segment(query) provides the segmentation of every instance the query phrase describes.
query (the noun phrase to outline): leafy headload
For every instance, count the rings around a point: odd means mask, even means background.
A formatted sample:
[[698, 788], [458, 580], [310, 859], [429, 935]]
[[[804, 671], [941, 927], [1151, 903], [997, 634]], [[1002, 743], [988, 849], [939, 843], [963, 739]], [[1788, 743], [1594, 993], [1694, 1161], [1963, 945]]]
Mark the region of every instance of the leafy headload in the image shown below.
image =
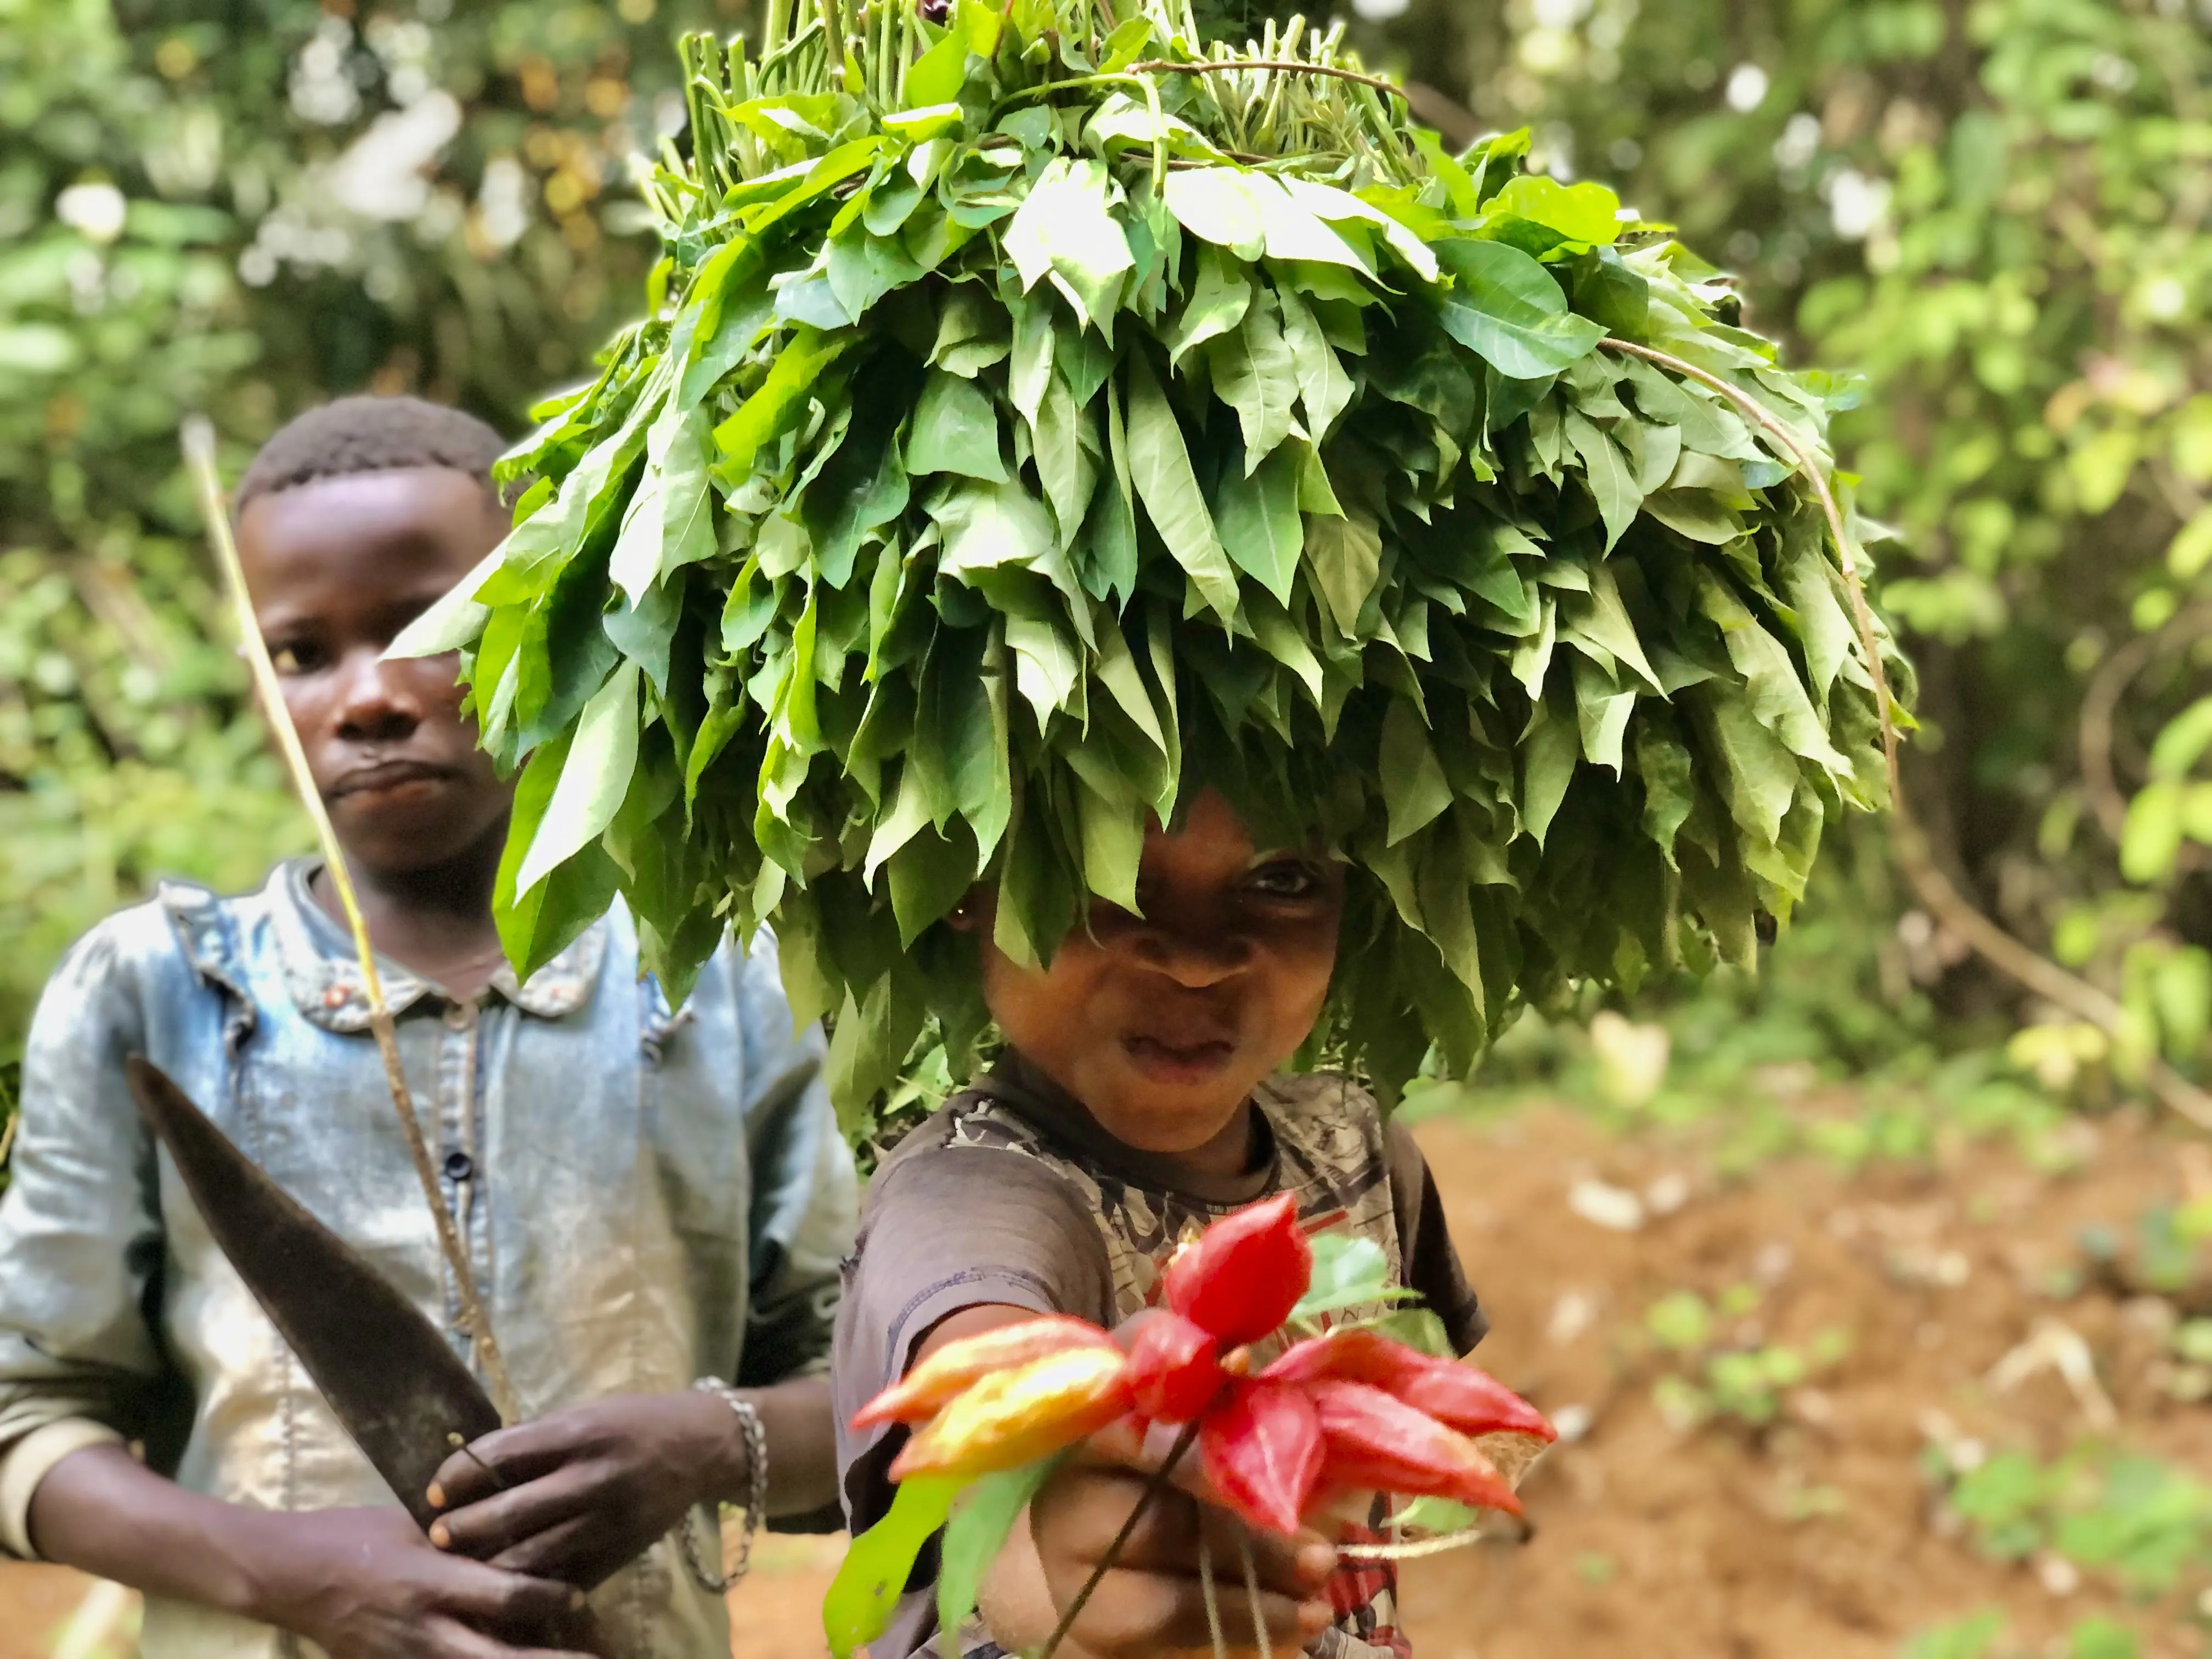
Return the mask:
[[1352, 893], [1334, 994], [1315, 1045], [1394, 1090], [1432, 1046], [1462, 1069], [1522, 1000], [1753, 953], [1757, 915], [1787, 916], [1829, 817], [1884, 793], [1875, 694], [1832, 533], [1799, 458], [1819, 455], [1837, 381], [1778, 369], [1771, 344], [1736, 326], [1726, 284], [1658, 228], [1626, 222], [1611, 191], [1526, 173], [1524, 134], [1449, 156], [1395, 94], [1297, 21], [1234, 54], [1203, 46], [1182, 0], [1149, 0], [1123, 21], [1104, 0], [873, 3], [805, 15], [771, 0], [762, 52], [687, 40], [691, 156], [668, 152], [644, 185], [666, 242], [645, 319], [611, 343], [597, 383], [545, 405], [509, 472], [534, 477], [505, 545], [406, 642], [422, 651], [461, 647], [485, 746], [523, 774], [497, 903], [510, 956], [532, 969], [622, 890], [660, 975], [680, 993], [726, 926], [773, 925], [796, 1012], [836, 1017], [832, 1081], [856, 1131], [929, 1024], [957, 1056], [984, 1027], [970, 939], [939, 924], [975, 881], [996, 882], [995, 942], [1018, 959], [1043, 959], [1097, 896], [1131, 908], [1142, 835], [1198, 782], [1221, 788], [1273, 843], [1320, 842], [1350, 865]]

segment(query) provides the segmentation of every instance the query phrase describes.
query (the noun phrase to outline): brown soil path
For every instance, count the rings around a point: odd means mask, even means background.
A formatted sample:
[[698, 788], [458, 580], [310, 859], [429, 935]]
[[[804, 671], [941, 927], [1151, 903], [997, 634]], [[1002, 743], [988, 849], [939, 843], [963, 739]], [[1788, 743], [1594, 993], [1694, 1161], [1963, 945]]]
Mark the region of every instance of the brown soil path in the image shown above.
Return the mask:
[[[2017, 1650], [2041, 1652], [2083, 1614], [2119, 1604], [2094, 1582], [2058, 1595], [2030, 1568], [1984, 1562], [1957, 1539], [1917, 1468], [1930, 1432], [2055, 1455], [2085, 1431], [2082, 1404], [2052, 1373], [1999, 1392], [1988, 1373], [2044, 1319], [2058, 1318], [2088, 1343], [2130, 1444], [2199, 1471], [2212, 1470], [2212, 1409], [2178, 1405], [2154, 1388], [2160, 1335], [2143, 1304], [2114, 1287], [2051, 1300], [2051, 1273], [2076, 1261], [2077, 1231], [2095, 1223], [2126, 1231], [2148, 1204], [2179, 1199], [2190, 1165], [2174, 1141], [2125, 1116], [2084, 1131], [2081, 1164], [2063, 1176], [2037, 1172], [2003, 1145], [1951, 1146], [1935, 1169], [1878, 1165], [1849, 1176], [1806, 1159], [1767, 1167], [1749, 1181], [1721, 1182], [1694, 1142], [1650, 1136], [1611, 1139], [1568, 1112], [1535, 1111], [1486, 1128], [1442, 1120], [1420, 1127], [1462, 1252], [1494, 1319], [1482, 1361], [1556, 1414], [1586, 1419], [1588, 1432], [1540, 1464], [1525, 1489], [1539, 1536], [1525, 1548], [1482, 1548], [1407, 1566], [1405, 1622], [1424, 1659], [1887, 1659], [1907, 1635], [1990, 1605], [2005, 1608]], [[1849, 1344], [1842, 1358], [1790, 1391], [1768, 1431], [1671, 1425], [1653, 1400], [1653, 1382], [1674, 1366], [1642, 1334], [1648, 1307], [1668, 1292], [1694, 1290], [1716, 1304], [1735, 1286], [1756, 1307], [1729, 1320], [1732, 1337], [1812, 1351], [1830, 1331]], [[823, 1653], [817, 1607], [837, 1554], [834, 1540], [770, 1540], [732, 1604], [737, 1659], [811, 1659]], [[0, 1659], [48, 1659], [50, 1633], [82, 1591], [82, 1582], [49, 1570], [0, 1566]], [[1659, 1214], [1627, 1232], [1586, 1220], [1568, 1200], [1578, 1180], [1658, 1198]], [[2188, 1659], [2200, 1639], [2177, 1620], [2146, 1647], [2144, 1659]]]

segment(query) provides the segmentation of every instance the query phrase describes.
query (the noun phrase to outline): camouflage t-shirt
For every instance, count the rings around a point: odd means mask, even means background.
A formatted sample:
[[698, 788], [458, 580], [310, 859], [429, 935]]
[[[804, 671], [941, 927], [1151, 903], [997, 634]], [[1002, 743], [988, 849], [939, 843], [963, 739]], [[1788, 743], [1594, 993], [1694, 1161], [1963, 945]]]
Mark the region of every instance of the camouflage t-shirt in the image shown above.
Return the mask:
[[[1015, 1054], [907, 1137], [880, 1166], [871, 1186], [855, 1255], [848, 1264], [834, 1351], [842, 1491], [855, 1534], [885, 1513], [894, 1492], [886, 1473], [908, 1431], [897, 1426], [857, 1435], [844, 1426], [863, 1403], [903, 1373], [928, 1332], [961, 1309], [993, 1303], [1076, 1315], [1109, 1327], [1154, 1304], [1159, 1271], [1186, 1231], [1260, 1198], [1294, 1191], [1302, 1220], [1352, 1228], [1382, 1247], [1395, 1281], [1421, 1292], [1463, 1353], [1480, 1339], [1486, 1322], [1453, 1250], [1425, 1163], [1408, 1133], [1386, 1122], [1365, 1091], [1332, 1073], [1275, 1077], [1256, 1091], [1255, 1153], [1242, 1176], [1210, 1179], [1112, 1139], [1085, 1109]], [[1340, 1620], [1306, 1650], [1319, 1659], [1411, 1654], [1395, 1624], [1395, 1573], [1387, 1563], [1345, 1566], [1329, 1589]], [[994, 1659], [1001, 1651], [976, 1620], [948, 1641], [933, 1621], [934, 1553], [926, 1553], [890, 1632], [870, 1648], [874, 1659]]]

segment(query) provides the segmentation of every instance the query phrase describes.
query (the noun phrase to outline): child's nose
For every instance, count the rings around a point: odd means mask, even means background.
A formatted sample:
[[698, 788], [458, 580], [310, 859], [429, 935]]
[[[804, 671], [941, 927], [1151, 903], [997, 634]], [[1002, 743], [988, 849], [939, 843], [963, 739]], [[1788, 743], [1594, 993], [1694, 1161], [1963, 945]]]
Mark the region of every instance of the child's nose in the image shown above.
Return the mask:
[[344, 665], [338, 714], [339, 736], [356, 742], [398, 741], [410, 736], [421, 723], [423, 711], [405, 682], [404, 665], [386, 663], [379, 653], [365, 651], [353, 653]]
[[1231, 978], [1249, 967], [1253, 952], [1250, 939], [1237, 931], [1204, 926], [1178, 925], [1164, 917], [1141, 928], [1135, 943], [1135, 953], [1146, 965], [1189, 988], [1202, 988]]

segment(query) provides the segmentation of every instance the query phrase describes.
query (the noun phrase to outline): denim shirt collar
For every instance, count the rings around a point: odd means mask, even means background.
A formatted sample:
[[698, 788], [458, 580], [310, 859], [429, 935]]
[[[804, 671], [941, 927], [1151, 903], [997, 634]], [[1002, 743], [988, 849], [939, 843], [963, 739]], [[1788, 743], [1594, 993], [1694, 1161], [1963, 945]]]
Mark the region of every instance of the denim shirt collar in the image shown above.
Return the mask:
[[[307, 884], [322, 865], [319, 859], [289, 860], [273, 872], [266, 893], [285, 986], [295, 1006], [309, 1023], [336, 1034], [356, 1034], [370, 1029], [369, 1005], [349, 933], [314, 902]], [[526, 1013], [549, 1020], [561, 1018], [581, 1008], [592, 996], [605, 953], [608, 921], [602, 916], [525, 983], [518, 983], [511, 966], [502, 961], [490, 979], [489, 990]], [[450, 992], [379, 954], [377, 966], [389, 1009], [395, 1018], [427, 997], [452, 1002]]]

